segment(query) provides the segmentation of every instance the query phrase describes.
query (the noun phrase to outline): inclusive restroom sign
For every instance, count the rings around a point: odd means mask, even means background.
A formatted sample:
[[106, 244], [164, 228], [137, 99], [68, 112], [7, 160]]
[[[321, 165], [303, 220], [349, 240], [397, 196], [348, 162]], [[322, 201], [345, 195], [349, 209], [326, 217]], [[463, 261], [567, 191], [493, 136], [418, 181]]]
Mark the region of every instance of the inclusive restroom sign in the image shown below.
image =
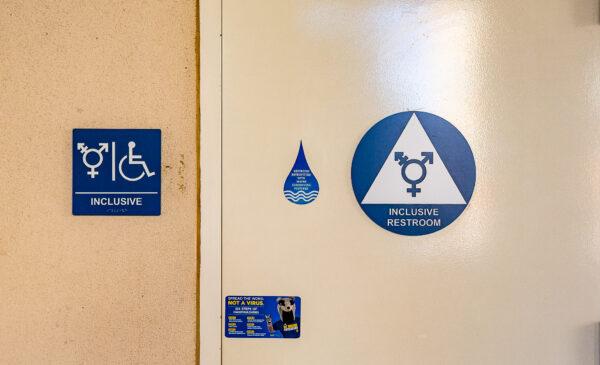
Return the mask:
[[161, 209], [161, 131], [157, 129], [73, 129], [73, 186], [72, 209], [74, 215], [160, 215]]
[[360, 206], [370, 219], [386, 230], [403, 235], [423, 235], [433, 233], [449, 225], [464, 211], [473, 193], [476, 175], [475, 161], [469, 144], [460, 132], [449, 122], [435, 115], [423, 112], [404, 112], [387, 117], [373, 126], [364, 136], [357, 147], [352, 164], [352, 184], [356, 198]]

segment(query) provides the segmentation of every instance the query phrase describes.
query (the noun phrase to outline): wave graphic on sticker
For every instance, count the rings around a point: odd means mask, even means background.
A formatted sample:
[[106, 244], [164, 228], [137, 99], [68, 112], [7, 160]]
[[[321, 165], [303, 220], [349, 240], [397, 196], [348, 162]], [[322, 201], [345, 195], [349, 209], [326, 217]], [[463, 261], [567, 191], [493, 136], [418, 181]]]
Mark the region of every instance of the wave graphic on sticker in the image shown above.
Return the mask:
[[319, 191], [319, 185], [318, 181], [311, 170], [306, 159], [302, 142], [301, 142], [296, 160], [284, 184], [284, 197], [292, 203], [302, 205], [311, 203], [318, 197]]

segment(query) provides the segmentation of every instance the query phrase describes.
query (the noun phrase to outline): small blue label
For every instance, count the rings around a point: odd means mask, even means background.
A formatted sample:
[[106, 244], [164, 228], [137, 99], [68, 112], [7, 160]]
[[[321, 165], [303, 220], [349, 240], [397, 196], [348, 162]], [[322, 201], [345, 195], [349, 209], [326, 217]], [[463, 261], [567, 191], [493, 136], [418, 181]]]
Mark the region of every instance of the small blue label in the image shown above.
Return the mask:
[[228, 296], [225, 300], [225, 336], [231, 338], [299, 338], [301, 331], [301, 298], [293, 296]]
[[303, 205], [313, 202], [317, 197], [319, 193], [319, 183], [311, 170], [306, 159], [302, 142], [301, 142], [296, 160], [284, 184], [284, 195], [287, 200], [295, 204]]
[[469, 144], [457, 128], [447, 121], [435, 115], [423, 112], [404, 112], [387, 117], [373, 126], [364, 136], [357, 147], [352, 164], [352, 183], [355, 195], [362, 210], [379, 226], [394, 233], [413, 236], [433, 233], [449, 225], [464, 211], [472, 196], [475, 184], [476, 174], [475, 160]]
[[73, 129], [73, 215], [160, 215], [161, 209], [161, 131], [157, 129]]

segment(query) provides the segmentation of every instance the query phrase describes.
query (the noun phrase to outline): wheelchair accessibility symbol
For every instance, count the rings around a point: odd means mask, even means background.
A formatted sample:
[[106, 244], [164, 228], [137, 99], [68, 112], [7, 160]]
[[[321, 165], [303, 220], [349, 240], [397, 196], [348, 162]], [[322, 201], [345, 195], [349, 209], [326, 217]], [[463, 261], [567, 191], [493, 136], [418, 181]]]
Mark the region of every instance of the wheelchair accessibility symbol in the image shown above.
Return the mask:
[[[81, 152], [83, 164], [88, 168], [87, 174], [93, 179], [100, 173], [96, 170], [103, 164], [104, 160], [103, 154], [108, 153], [112, 151], [112, 181], [116, 181], [116, 177], [117, 163], [115, 159], [116, 153], [116, 142], [112, 142], [110, 148], [108, 143], [104, 142], [98, 144], [98, 148], [90, 148], [83, 143], [77, 143], [77, 149]], [[151, 177], [155, 175], [155, 172], [150, 171], [145, 161], [142, 159], [142, 155], [137, 155], [133, 152], [137, 144], [133, 141], [128, 141], [128, 153], [121, 158], [118, 163], [118, 171], [120, 176], [127, 181], [134, 182], [146, 177]], [[141, 166], [141, 173], [134, 177], [128, 176], [123, 169], [125, 162], [130, 166]]]

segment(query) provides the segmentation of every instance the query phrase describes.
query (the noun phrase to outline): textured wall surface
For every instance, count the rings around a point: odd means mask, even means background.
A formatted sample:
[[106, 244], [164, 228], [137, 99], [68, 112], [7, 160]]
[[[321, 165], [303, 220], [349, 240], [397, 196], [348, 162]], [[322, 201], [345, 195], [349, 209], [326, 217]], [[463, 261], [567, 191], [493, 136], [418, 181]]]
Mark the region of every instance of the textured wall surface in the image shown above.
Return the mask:
[[[194, 362], [195, 332], [196, 210], [195, 5], [194, 1], [20, 1], [4, 0], [0, 5], [0, 364], [190, 364]], [[162, 215], [158, 217], [87, 217], [71, 215], [71, 129], [100, 128], [162, 128], [163, 148]]]

